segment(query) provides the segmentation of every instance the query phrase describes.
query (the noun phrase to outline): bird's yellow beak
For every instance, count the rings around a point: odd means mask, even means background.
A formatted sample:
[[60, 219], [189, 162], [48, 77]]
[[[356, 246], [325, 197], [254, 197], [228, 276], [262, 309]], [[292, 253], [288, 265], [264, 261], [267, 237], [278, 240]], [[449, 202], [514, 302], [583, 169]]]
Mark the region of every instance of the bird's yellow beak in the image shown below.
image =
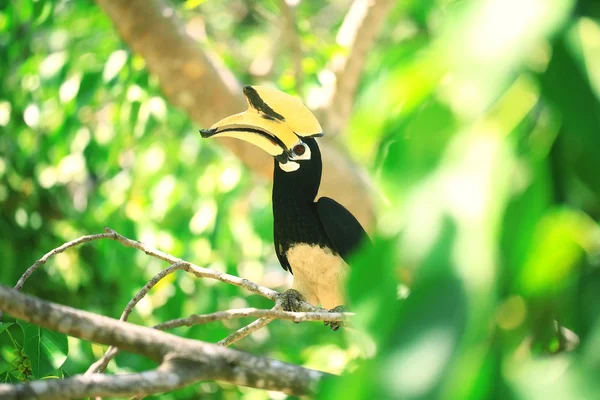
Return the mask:
[[294, 146], [300, 143], [302, 137], [317, 137], [323, 135], [321, 126], [315, 117], [302, 102], [294, 97], [272, 88], [256, 86], [246, 86], [243, 91], [249, 106], [247, 111], [227, 117], [219, 121], [209, 128], [200, 130], [202, 137], [207, 138], [215, 136], [232, 137], [252, 143], [274, 157], [289, 156]]

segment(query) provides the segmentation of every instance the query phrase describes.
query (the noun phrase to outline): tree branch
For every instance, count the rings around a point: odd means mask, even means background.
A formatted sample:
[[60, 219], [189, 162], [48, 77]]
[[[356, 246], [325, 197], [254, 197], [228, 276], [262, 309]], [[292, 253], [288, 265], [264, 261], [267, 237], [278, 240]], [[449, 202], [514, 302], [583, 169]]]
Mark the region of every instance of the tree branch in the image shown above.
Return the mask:
[[[49, 302], [21, 293], [5, 286], [0, 286], [0, 309], [17, 318], [59, 332], [98, 343], [116, 346], [125, 350], [142, 355], [161, 363], [173, 358], [185, 363], [190, 375], [178, 376], [186, 382], [210, 379], [225, 381], [238, 385], [278, 391], [297, 395], [313, 393], [324, 373], [226, 348], [213, 344], [182, 338], [159, 331]], [[71, 381], [75, 390], [80, 381], [86, 382], [97, 381], [96, 392], [77, 393], [69, 392], [72, 397], [101, 394], [103, 390], [111, 390], [109, 383], [114, 383], [117, 377], [104, 379], [95, 374], [90, 376], [76, 376], [61, 383], [68, 386]], [[27, 393], [36, 390], [42, 383], [34, 382], [21, 385], [0, 385], [0, 394], [14, 397], [18, 396], [16, 390]], [[148, 375], [132, 374], [130, 385], [126, 379], [120, 386], [122, 390], [131, 390], [127, 393], [139, 393], [139, 385]], [[151, 389], [162, 391], [178, 387], [182, 384], [181, 380], [171, 379], [169, 388], [162, 386]], [[155, 376], [162, 379], [169, 375]]]
[[105, 227], [105, 231], [112, 234], [109, 238], [117, 241], [125, 246], [134, 248], [142, 251], [151, 256], [173, 264], [183, 263], [183, 269], [199, 278], [207, 278], [214, 279], [236, 286], [243, 288], [251, 292], [267, 298], [273, 301], [277, 300], [279, 294], [275, 291], [243, 278], [221, 272], [207, 268], [201, 267], [183, 260], [134, 240], [124, 237], [113, 230]]
[[[239, 329], [218, 342], [218, 344], [226, 347], [260, 329], [276, 319], [272, 317], [262, 317]], [[300, 302], [298, 305], [300, 310], [304, 312], [316, 312], [314, 313], [328, 312], [327, 310], [317, 307], [305, 302]], [[281, 299], [278, 299], [274, 307], [268, 311], [275, 312], [281, 312]]]
[[35, 381], [30, 383], [13, 385], [0, 385], [0, 395], [1, 399], [44, 398], [76, 398], [92, 396], [102, 396], [121, 397], [159, 393], [173, 390], [203, 379], [202, 367], [199, 363], [194, 364], [188, 361], [171, 358], [161, 364], [157, 369], [133, 374], [106, 375], [102, 374], [84, 375], [78, 375], [64, 379], [51, 379]]
[[173, 264], [167, 268], [158, 272], [143, 288], [139, 290], [136, 294], [130, 301], [125, 308], [120, 318], [121, 321], [126, 321], [133, 310], [133, 309], [146, 294], [161, 280], [168, 275], [175, 272], [175, 271], [184, 269], [185, 270], [189, 268], [190, 264], [186, 262], [181, 261]]
[[90, 235], [83, 236], [74, 240], [68, 242], [54, 249], [47, 253], [41, 258], [28, 268], [25, 272], [20, 278], [14, 288], [17, 290], [21, 290], [26, 280], [42, 265], [46, 263], [49, 259], [55, 255], [63, 252], [68, 249], [91, 241], [96, 240], [107, 238], [112, 238], [112, 233], [104, 233], [100, 234]]
[[253, 316], [264, 316], [241, 328], [218, 342], [218, 344], [226, 347], [260, 329], [278, 318], [291, 320], [297, 322], [312, 320], [319, 321], [344, 321], [346, 318], [355, 315], [352, 313], [332, 313], [327, 310], [321, 308], [305, 302], [298, 303], [299, 309], [303, 312], [287, 312], [281, 311], [281, 306], [278, 298], [275, 306], [270, 310], [259, 310], [259, 312], [253, 313]]
[[84, 374], [86, 376], [97, 373], [101, 373], [105, 371], [110, 361], [114, 359], [119, 352], [119, 350], [117, 347], [110, 345], [102, 357], [90, 365]]
[[373, 46], [378, 33], [383, 25], [390, 10], [396, 2], [389, 0], [355, 0], [345, 17], [336, 39], [339, 45], [347, 49], [347, 54], [335, 57], [332, 61], [332, 69], [336, 76], [336, 80], [332, 87], [326, 88], [329, 92], [329, 100], [325, 114], [324, 128], [331, 134], [336, 135], [344, 130], [351, 115], [357, 89], [361, 78], [368, 53]]
[[[14, 287], [15, 290], [21, 290], [25, 282], [38, 268], [46, 263], [49, 259], [55, 255], [63, 252], [68, 249], [90, 241], [108, 238], [112, 238], [112, 233], [105, 233], [92, 235], [87, 235], [68, 242], [50, 251], [28, 268], [22, 275]], [[0, 320], [2, 319], [3, 313], [0, 309]]]
[[[139, 290], [126, 306], [120, 318], [120, 321], [127, 321], [128, 317], [139, 302], [159, 281], [168, 275], [178, 270], [189, 268], [189, 263], [183, 262], [177, 262], [156, 274], [143, 288]], [[102, 357], [90, 366], [84, 375], [88, 375], [94, 373], [104, 372], [110, 362], [118, 353], [119, 349], [111, 345]]]
[[269, 309], [243, 308], [241, 309], [233, 309], [200, 315], [193, 315], [189, 317], [171, 320], [154, 326], [154, 329], [165, 330], [183, 326], [190, 326], [218, 321], [249, 317], [278, 319], [296, 322], [315, 321], [342, 321], [347, 317], [355, 315], [351, 313], [312, 312], [289, 312]]
[[275, 320], [272, 318], [259, 318], [251, 323], [239, 329], [218, 342], [217, 344], [222, 346], [227, 347], [235, 342], [240, 340], [245, 337], [262, 328]]
[[274, 301], [278, 299], [278, 292], [260, 285], [246, 279], [207, 268], [204, 268], [188, 262], [134, 240], [128, 238], [109, 228], [105, 228], [105, 233], [101, 234], [89, 235], [84, 236], [66, 243], [50, 251], [28, 268], [15, 286], [16, 291], [21, 289], [26, 279], [42, 265], [46, 263], [51, 257], [68, 249], [91, 241], [103, 239], [110, 239], [118, 242], [127, 247], [131, 247], [142, 251], [148, 255], [173, 264], [182, 265], [176, 269], [183, 269], [199, 278], [207, 278], [214, 279], [240, 287]]
[[[175, 105], [185, 110], [195, 122], [204, 127], [209, 126], [225, 116], [240, 112], [247, 108], [239, 83], [232, 76], [230, 72], [202, 49], [200, 44], [193, 40], [186, 32], [172, 5], [165, 0], [97, 0], [98, 4], [103, 8], [110, 17], [123, 38], [135, 52], [144, 57], [150, 71], [158, 77], [166, 97]], [[320, 144], [323, 155], [323, 177], [320, 194], [334, 198], [348, 208], [367, 229], [371, 228], [374, 217], [372, 204], [365, 195], [368, 191], [364, 176], [355, 169], [345, 153], [331, 142], [321, 141]], [[249, 168], [268, 178], [272, 178], [273, 162], [267, 154], [249, 143], [234, 139], [215, 139], [235, 153]]]

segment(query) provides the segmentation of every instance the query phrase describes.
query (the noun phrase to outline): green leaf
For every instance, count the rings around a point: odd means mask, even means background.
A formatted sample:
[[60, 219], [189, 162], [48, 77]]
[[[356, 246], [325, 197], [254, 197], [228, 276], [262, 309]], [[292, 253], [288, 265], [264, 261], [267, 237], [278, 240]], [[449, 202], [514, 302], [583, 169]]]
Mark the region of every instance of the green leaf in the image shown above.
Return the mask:
[[588, 243], [594, 243], [594, 237], [600, 235], [599, 229], [595, 222], [589, 218], [586, 214], [568, 209], [559, 209], [547, 213], [536, 225], [533, 235], [533, 241], [527, 257], [521, 271], [520, 280], [520, 287], [526, 293], [532, 295], [541, 295], [549, 293], [557, 293], [566, 286], [572, 280], [585, 252], [585, 248], [589, 247]]
[[32, 324], [22, 324], [25, 336], [23, 347], [27, 354], [31, 362], [32, 373], [35, 378], [42, 378], [51, 374], [55, 374], [56, 369], [60, 368], [67, 358], [68, 350], [68, 345], [67, 336], [40, 327]]
[[12, 384], [20, 383], [20, 382], [11, 372], [7, 372], [0, 375], [0, 381], [1, 383]]
[[363, 249], [354, 255], [350, 263], [352, 270], [348, 283], [348, 292], [351, 306], [360, 316], [356, 322], [357, 326], [361, 326], [365, 331], [369, 331], [373, 338], [378, 342], [385, 340], [393, 326], [394, 322], [392, 319], [381, 318], [382, 315], [395, 315], [399, 305], [397, 301], [397, 289], [398, 281], [392, 268], [395, 255], [395, 241], [375, 238], [372, 246], [365, 244]]
[[[389, 131], [393, 133], [383, 142], [379, 154], [385, 154], [385, 158], [382, 162], [382, 176], [386, 182], [387, 193], [391, 195], [398, 195], [397, 191], [402, 191], [405, 187], [421, 179], [437, 165], [443, 153], [456, 131], [458, 123], [449, 108], [435, 99], [427, 101], [419, 108], [398, 120], [391, 122]], [[397, 134], [402, 131], [402, 135]]]
[[54, 1], [39, 1], [34, 4], [34, 11], [36, 15], [35, 18], [35, 25], [41, 25], [51, 16], [54, 9]]
[[15, 349], [19, 349], [23, 346], [24, 336], [23, 330], [20, 324], [16, 323], [3, 323], [6, 325], [10, 325], [5, 327], [2, 334], [0, 334], [0, 347], [10, 347]]
[[1, 334], [11, 326], [15, 323], [4, 323], [0, 322], [0, 334]]
[[561, 39], [556, 41], [553, 47], [553, 55], [546, 71], [540, 78], [543, 96], [553, 104], [562, 114], [564, 129], [561, 133], [563, 139], [562, 158], [565, 163], [572, 168], [575, 173], [596, 195], [600, 197], [600, 176], [598, 172], [600, 165], [597, 153], [600, 148], [600, 102], [593, 92], [589, 80], [577, 63], [565, 40]]
[[[5, 322], [0, 325], [0, 377], [4, 377], [2, 374], [15, 371], [22, 362], [20, 347], [22, 345], [23, 333], [22, 328], [13, 322], [9, 323]], [[0, 378], [1, 381], [4, 378]]]

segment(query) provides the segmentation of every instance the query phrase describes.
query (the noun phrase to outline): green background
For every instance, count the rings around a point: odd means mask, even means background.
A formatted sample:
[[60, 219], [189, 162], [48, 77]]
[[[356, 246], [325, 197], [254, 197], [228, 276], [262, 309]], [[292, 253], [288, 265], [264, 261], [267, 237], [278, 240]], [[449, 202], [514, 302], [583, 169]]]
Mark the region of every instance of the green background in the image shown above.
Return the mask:
[[[392, 9], [368, 57], [349, 124], [338, 140], [372, 179], [377, 218], [373, 250], [355, 257], [348, 285], [357, 330], [331, 332], [320, 324], [277, 321], [233, 346], [238, 349], [346, 376], [323, 385], [319, 398], [590, 399], [600, 393], [600, 102], [600, 8], [595, 1], [554, 0], [400, 1]], [[279, 266], [273, 252], [270, 183], [247, 170], [231, 153], [200, 137], [188, 116], [168, 103], [142, 60], [121, 40], [104, 12], [91, 0], [0, 2], [0, 283], [13, 286], [26, 268], [48, 251], [83, 234], [101, 233], [104, 226], [194, 263], [238, 275], [282, 291], [290, 279]], [[301, 1], [296, 8], [296, 22], [303, 53], [303, 81], [297, 83], [292, 56], [275, 34], [280, 2], [264, 0], [214, 1], [175, 1], [176, 10], [190, 26], [205, 30], [205, 45], [244, 84], [271, 84], [291, 94], [302, 93], [307, 104], [330, 75], [330, 60], [346, 51], [336, 43], [336, 35], [350, 2]], [[166, 264], [111, 241], [97, 241], [57, 255], [26, 282], [24, 291], [45, 299], [118, 318], [132, 295]], [[12, 382], [82, 373], [106, 348], [7, 319], [0, 326], [0, 382]], [[181, 271], [160, 282], [138, 306], [129, 321], [148, 326], [174, 318], [246, 306], [270, 309], [272, 302], [223, 283], [195, 279]], [[284, 398], [279, 394], [207, 381], [167, 394], [160, 398]], [[249, 321], [236, 320], [173, 330], [176, 334], [213, 343]], [[109, 373], [146, 370], [154, 363], [135, 355], [122, 354], [107, 368]], [[251, 65], [260, 58], [273, 61], [270, 67]]]

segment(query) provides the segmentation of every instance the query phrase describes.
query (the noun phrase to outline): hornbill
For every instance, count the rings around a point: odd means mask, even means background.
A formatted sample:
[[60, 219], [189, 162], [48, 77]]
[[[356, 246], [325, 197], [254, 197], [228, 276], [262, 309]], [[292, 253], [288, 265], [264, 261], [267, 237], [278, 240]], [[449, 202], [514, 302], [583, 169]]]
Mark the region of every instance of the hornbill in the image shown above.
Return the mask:
[[[331, 198], [322, 197], [315, 201], [320, 184], [322, 169], [321, 154], [315, 138], [323, 136], [322, 128], [316, 118], [300, 100], [273, 88], [257, 86], [245, 86], [243, 91], [249, 106], [247, 111], [221, 119], [210, 128], [200, 130], [202, 137], [207, 138], [216, 136], [231, 137], [249, 142], [259, 147], [274, 157], [274, 177], [272, 197], [274, 220], [274, 241], [275, 251], [282, 267], [294, 275], [293, 288], [283, 293], [283, 308], [293, 312], [298, 300], [305, 300], [314, 305], [320, 304], [331, 311], [343, 311], [344, 279], [347, 274], [349, 257], [368, 237], [364, 229], [353, 215], [343, 206]], [[339, 323], [330, 323], [332, 329], [337, 330]]]

